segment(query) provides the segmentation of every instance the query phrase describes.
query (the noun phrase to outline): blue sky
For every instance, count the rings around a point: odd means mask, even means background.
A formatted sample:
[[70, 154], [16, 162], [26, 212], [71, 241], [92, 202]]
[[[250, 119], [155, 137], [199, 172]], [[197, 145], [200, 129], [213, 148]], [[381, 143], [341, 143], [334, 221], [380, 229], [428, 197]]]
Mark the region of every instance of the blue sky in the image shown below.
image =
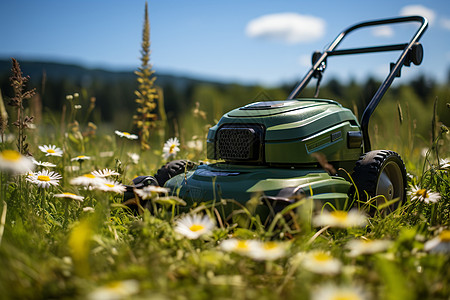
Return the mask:
[[[180, 1], [156, 1], [148, 0], [151, 29], [151, 61], [156, 71], [200, 77], [205, 79], [233, 81], [273, 85], [300, 79], [309, 67], [311, 53], [316, 50], [322, 50], [340, 31], [357, 22], [397, 16], [411, 12], [423, 14], [429, 18], [430, 26], [421, 40], [424, 47], [424, 61], [420, 67], [403, 68], [402, 77], [412, 78], [421, 73], [441, 81], [446, 80], [450, 66], [450, 4], [448, 0], [394, 1], [312, 1], [274, 0]], [[103, 68], [113, 70], [131, 70], [139, 66], [140, 47], [145, 1], [91, 0], [24, 0], [20, 1], [0, 1], [0, 58], [31, 59], [75, 63], [92, 68]], [[328, 63], [327, 75], [345, 80], [351, 78], [364, 78], [369, 75], [380, 77], [387, 74], [389, 62], [396, 60], [396, 53], [347, 58], [331, 58]], [[412, 25], [398, 28], [383, 28], [377, 31], [370, 30], [359, 33], [349, 45], [381, 44], [407, 42], [413, 29]]]

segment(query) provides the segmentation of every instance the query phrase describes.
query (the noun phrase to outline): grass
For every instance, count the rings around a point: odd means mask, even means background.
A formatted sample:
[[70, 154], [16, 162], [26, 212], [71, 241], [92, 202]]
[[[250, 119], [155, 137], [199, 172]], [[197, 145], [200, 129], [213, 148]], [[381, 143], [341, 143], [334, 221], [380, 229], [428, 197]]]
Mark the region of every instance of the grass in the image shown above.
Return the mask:
[[[448, 169], [439, 159], [447, 158], [449, 134], [443, 126], [423, 157], [416, 148], [404, 159], [410, 174], [409, 185], [438, 193], [441, 199], [434, 204], [409, 199], [394, 212], [386, 216], [379, 212], [370, 217], [363, 216], [364, 222], [339, 227], [314, 224], [319, 213], [309, 210], [310, 198], [285, 209], [293, 218], [288, 222], [279, 214], [267, 225], [250, 213], [259, 202], [256, 197], [227, 221], [215, 216], [224, 200], [198, 204], [187, 215], [204, 215], [215, 222], [214, 227], [197, 238], [187, 238], [178, 229], [183, 219], [179, 215], [176, 199], [152, 197], [155, 209], [136, 216], [123, 204], [121, 193], [87, 188], [73, 184], [73, 179], [93, 171], [107, 168], [119, 172], [111, 177], [116, 185], [127, 183], [137, 175], [153, 174], [162, 163], [162, 143], [153, 143], [150, 151], [140, 152], [140, 143], [110, 132], [99, 134], [92, 125], [76, 122], [75, 110], [72, 106], [73, 117], [55, 128], [65, 128], [62, 132], [49, 133], [40, 127], [27, 133], [28, 149], [37, 161], [53, 163], [54, 167], [38, 166], [36, 171], [48, 169], [62, 175], [57, 183], [46, 188], [38, 187], [29, 175], [13, 175], [3, 168], [1, 173], [0, 238], [0, 289], [3, 299], [38, 299], [61, 298], [79, 299], [108, 297], [112, 299], [168, 298], [172, 299], [323, 299], [345, 292], [340, 299], [447, 299], [450, 295], [450, 240], [448, 236], [450, 221], [450, 189]], [[187, 146], [192, 135], [184, 134], [176, 157], [199, 161], [204, 159], [203, 151]], [[48, 156], [37, 147], [51, 143], [63, 151], [62, 156]], [[64, 191], [84, 197], [83, 201], [54, 197]], [[14, 149], [15, 132], [11, 130], [13, 142], [3, 141], [0, 150]], [[441, 248], [429, 249], [431, 239], [441, 238]], [[386, 241], [379, 250], [368, 241]], [[355, 241], [366, 241], [353, 250], [348, 247]], [[139, 161], [134, 161], [129, 153], [139, 154]], [[89, 156], [87, 160], [71, 160], [82, 155]], [[21, 142], [26, 141], [21, 127]], [[410, 150], [411, 144], [409, 140], [404, 147]], [[344, 219], [350, 215], [342, 211]], [[231, 239], [231, 247], [224, 247]]]

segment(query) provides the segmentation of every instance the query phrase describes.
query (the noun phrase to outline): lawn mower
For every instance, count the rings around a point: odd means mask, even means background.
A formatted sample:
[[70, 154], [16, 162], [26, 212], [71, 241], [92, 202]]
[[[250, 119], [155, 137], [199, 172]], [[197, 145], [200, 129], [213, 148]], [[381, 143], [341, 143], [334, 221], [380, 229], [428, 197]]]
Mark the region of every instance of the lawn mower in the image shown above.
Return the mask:
[[[357, 194], [359, 201], [366, 202], [374, 198], [397, 205], [406, 199], [406, 170], [400, 155], [390, 150], [372, 150], [369, 135], [369, 120], [376, 107], [396, 77], [400, 77], [402, 66], [420, 65], [423, 57], [423, 47], [418, 41], [427, 28], [428, 21], [422, 16], [406, 16], [358, 23], [341, 32], [326, 50], [312, 54], [312, 67], [294, 89], [286, 100], [257, 102], [248, 104], [226, 113], [215, 126], [209, 129], [206, 142], [208, 159], [216, 163], [196, 165], [189, 161], [178, 160], [167, 163], [153, 176], [140, 176], [135, 178], [125, 194], [125, 199], [134, 198], [133, 188], [142, 188], [147, 185], [159, 185], [170, 189], [172, 193], [183, 199], [189, 208], [196, 203], [229, 199], [242, 205], [257, 195], [261, 200], [262, 206], [269, 204], [278, 211], [302, 197], [309, 197], [322, 206], [326, 201], [338, 206]], [[367, 105], [359, 123], [353, 112], [334, 100], [318, 98], [320, 82], [327, 65], [327, 59], [332, 56], [361, 54], [399, 50], [400, 54], [395, 63], [391, 63], [389, 73]], [[413, 22], [421, 24], [408, 43], [403, 43], [357, 48], [337, 49], [342, 41], [352, 32], [361, 28]], [[314, 98], [299, 98], [299, 95], [313, 78], [317, 79]], [[230, 212], [234, 208], [228, 207], [225, 211]]]

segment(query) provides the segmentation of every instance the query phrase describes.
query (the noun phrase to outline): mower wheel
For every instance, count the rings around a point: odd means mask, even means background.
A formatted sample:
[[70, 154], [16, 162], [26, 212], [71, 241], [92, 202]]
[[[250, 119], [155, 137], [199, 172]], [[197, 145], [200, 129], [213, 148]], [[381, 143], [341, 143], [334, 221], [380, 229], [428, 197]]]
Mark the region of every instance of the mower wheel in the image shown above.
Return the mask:
[[196, 164], [190, 161], [184, 160], [175, 160], [165, 164], [165, 165], [160, 168], [154, 176], [161, 187], [171, 178], [177, 175], [181, 174], [194, 168]]
[[376, 150], [363, 154], [356, 163], [353, 172], [352, 177], [359, 193], [359, 200], [365, 202], [378, 195], [385, 196], [377, 198], [376, 207], [391, 200], [397, 199], [399, 200], [389, 207], [392, 210], [396, 209], [406, 198], [406, 186], [407, 186], [405, 166], [400, 156], [395, 152], [388, 150]]

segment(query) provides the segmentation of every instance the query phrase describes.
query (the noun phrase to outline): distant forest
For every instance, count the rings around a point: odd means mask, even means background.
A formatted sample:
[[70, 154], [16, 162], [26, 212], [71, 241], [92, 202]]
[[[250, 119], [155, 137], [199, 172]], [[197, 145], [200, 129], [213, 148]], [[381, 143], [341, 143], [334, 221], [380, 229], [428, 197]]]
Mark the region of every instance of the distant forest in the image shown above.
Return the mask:
[[[136, 75], [132, 72], [115, 72], [96, 69], [89, 69], [74, 65], [41, 62], [19, 61], [24, 75], [30, 75], [30, 87], [35, 88], [45, 112], [60, 113], [66, 101], [66, 95], [80, 93], [80, 104], [86, 104], [95, 96], [96, 109], [92, 121], [98, 123], [106, 122], [124, 130], [131, 128], [131, 117], [136, 108], [134, 92], [137, 88]], [[287, 97], [296, 83], [287, 83], [275, 88], [268, 88], [261, 86], [219, 82], [155, 73], [157, 86], [161, 87], [164, 97], [164, 105], [169, 122], [191, 112], [198, 105], [205, 113], [211, 125], [218, 120], [223, 113], [234, 108], [256, 101], [282, 99]], [[380, 105], [380, 111], [376, 117], [382, 124], [384, 118], [391, 118], [396, 115], [399, 107], [407, 110], [415, 120], [421, 121], [424, 109], [431, 109], [436, 98], [438, 99], [437, 115], [441, 121], [450, 120], [450, 110], [447, 103], [450, 102], [450, 81], [440, 84], [421, 75], [408, 82], [398, 80], [400, 84], [391, 88]], [[320, 98], [334, 99], [360, 116], [365, 106], [377, 89], [380, 83], [371, 77], [361, 82], [353, 81], [345, 84], [336, 79], [330, 79], [320, 88]], [[0, 88], [5, 101], [14, 94], [9, 81], [11, 74], [11, 60], [0, 60]], [[303, 96], [312, 97], [314, 90], [313, 83]], [[428, 119], [432, 117], [430, 112]]]

